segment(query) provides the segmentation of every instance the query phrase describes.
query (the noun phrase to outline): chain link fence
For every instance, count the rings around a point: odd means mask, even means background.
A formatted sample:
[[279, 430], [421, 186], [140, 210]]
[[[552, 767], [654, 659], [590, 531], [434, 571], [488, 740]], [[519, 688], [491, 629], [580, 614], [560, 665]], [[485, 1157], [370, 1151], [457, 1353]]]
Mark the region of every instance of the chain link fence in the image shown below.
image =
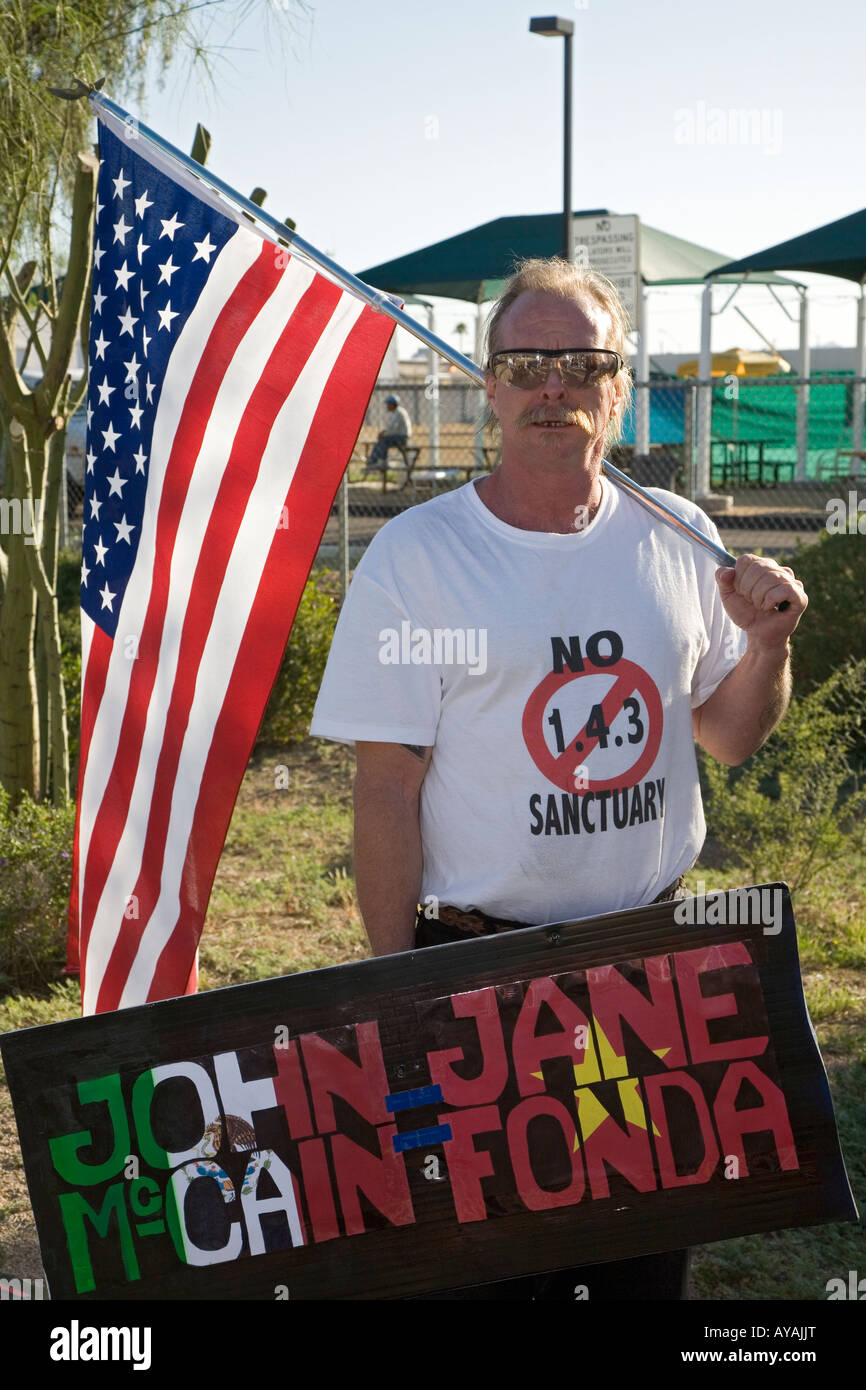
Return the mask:
[[[707, 503], [728, 550], [759, 549], [776, 556], [819, 536], [834, 502], [847, 508], [850, 492], [866, 496], [863, 414], [866, 379], [839, 372], [802, 380], [790, 377], [714, 380], [710, 387], [694, 380], [657, 379], [635, 390], [649, 393], [649, 451], [636, 452], [634, 409], [626, 425], [621, 443], [610, 452], [610, 460], [645, 486], [659, 486], [699, 501], [698, 422], [700, 392], [711, 389], [710, 486], [716, 500]], [[499, 436], [483, 426], [484, 392], [455, 373], [435, 386], [428, 378], [395, 386], [376, 385], [319, 550], [318, 563], [339, 567], [348, 548], [348, 566], [353, 567], [381, 525], [398, 512], [492, 470], [499, 462]], [[67, 440], [66, 497], [61, 501], [60, 538], [72, 549], [80, 547], [84, 499], [85, 465], [84, 415], [71, 420]], [[396, 393], [413, 425], [407, 446], [390, 448], [384, 465], [367, 463], [374, 445], [389, 421], [385, 398]], [[798, 403], [803, 385], [808, 388], [808, 428], [798, 453]]]
[[[623, 466], [642, 482], [655, 481], [640, 475], [663, 458], [676, 464], [675, 490], [708, 507], [729, 551], [760, 549], [773, 556], [815, 538], [825, 528], [833, 502], [844, 498], [861, 483], [864, 455], [863, 405], [865, 381], [850, 374], [836, 373], [802, 379], [791, 377], [752, 379], [728, 378], [708, 384], [691, 381], [655, 381], [646, 386], [650, 399], [650, 455], [635, 456], [633, 418], [624, 437]], [[710, 501], [701, 495], [698, 415], [700, 392], [711, 391], [709, 466]]]
[[[610, 460], [645, 486], [660, 486], [697, 501], [699, 491], [698, 415], [700, 391], [711, 390], [710, 486], [715, 498], [705, 503], [731, 552], [759, 549], [775, 557], [817, 537], [827, 524], [829, 506], [861, 484], [864, 458], [863, 401], [866, 379], [839, 372], [801, 380], [787, 377], [756, 379], [727, 378], [707, 384], [668, 377], [636, 389], [649, 393], [650, 451], [636, 453], [634, 409]], [[364, 472], [364, 461], [387, 416], [384, 399], [394, 388], [377, 387], [319, 551], [321, 564], [339, 565], [347, 537], [349, 565], [353, 567], [380, 526], [397, 512], [492, 469], [500, 459], [496, 435], [481, 431], [484, 402], [481, 390], [463, 382], [439, 384], [437, 445], [436, 404], [428, 384], [400, 385], [397, 392], [414, 425], [407, 458], [392, 447], [386, 471]], [[798, 399], [803, 401], [802, 386], [808, 389], [808, 425], [802, 450], [798, 451]], [[854, 424], [858, 409], [861, 422], [859, 437]]]

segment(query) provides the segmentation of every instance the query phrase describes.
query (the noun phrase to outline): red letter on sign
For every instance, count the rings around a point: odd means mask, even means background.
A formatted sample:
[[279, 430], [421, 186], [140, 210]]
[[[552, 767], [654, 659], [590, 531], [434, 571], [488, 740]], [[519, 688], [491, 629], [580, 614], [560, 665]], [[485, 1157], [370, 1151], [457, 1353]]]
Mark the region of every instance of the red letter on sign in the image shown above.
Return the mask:
[[622, 1032], [623, 1017], [649, 1049], [660, 1056], [668, 1068], [685, 1067], [688, 1062], [678, 1014], [669, 957], [648, 958], [643, 964], [651, 996], [650, 1000], [622, 974], [622, 969], [611, 965], [588, 969], [587, 976], [592, 1011], [597, 1028], [603, 1033], [616, 1059], [616, 1064], [610, 1061], [600, 1040], [606, 1079], [629, 1075]]
[[[616, 1081], [616, 1085], [626, 1124], [625, 1132], [605, 1108], [592, 1087], [579, 1088], [575, 1094], [584, 1149], [584, 1155], [593, 1198], [607, 1198], [610, 1192], [606, 1163], [624, 1177], [632, 1187], [639, 1191], [648, 1191], [657, 1188], [656, 1173], [647, 1128], [646, 1115], [638, 1087], [638, 1077]], [[604, 1085], [612, 1087], [612, 1082]]]
[[302, 1036], [300, 1040], [312, 1096], [317, 1128], [321, 1133], [337, 1129], [332, 1096], [339, 1095], [371, 1124], [382, 1124], [390, 1119], [384, 1100], [389, 1091], [376, 1021], [358, 1024], [354, 1027], [360, 1060], [360, 1066], [323, 1037], [314, 1033]]
[[[601, 1079], [594, 1047], [591, 1025], [585, 1013], [564, 994], [551, 977], [542, 977], [530, 981], [513, 1033], [512, 1048], [515, 1073], [521, 1095], [543, 1093], [545, 1088], [543, 1079], [532, 1074], [541, 1072], [542, 1059], [565, 1057], [580, 1068], [580, 1082], [590, 1084]], [[539, 1013], [545, 1003], [551, 1008], [562, 1027], [554, 1032], [536, 1033]]]
[[[656, 1135], [656, 1148], [662, 1187], [667, 1188], [702, 1184], [708, 1181], [718, 1161], [719, 1151], [706, 1098], [697, 1081], [685, 1071], [668, 1074], [655, 1074], [644, 1076], [642, 1081], [647, 1097], [649, 1113]], [[663, 1091], [667, 1088], [675, 1088], [688, 1094], [695, 1108], [704, 1155], [694, 1172], [678, 1173], [672, 1148]], [[679, 1148], [687, 1147], [693, 1154], [696, 1147], [693, 1136], [679, 1136]]]
[[478, 1076], [468, 1080], [457, 1075], [451, 1063], [463, 1061], [465, 1054], [462, 1046], [428, 1053], [431, 1083], [441, 1085], [444, 1101], [455, 1106], [474, 1106], [495, 1102], [501, 1094], [507, 1079], [508, 1067], [495, 988], [484, 988], [450, 997], [455, 1018], [474, 1018], [477, 1027], [482, 1056], [482, 1070]]
[[[724, 1154], [738, 1156], [742, 1173], [749, 1174], [742, 1143], [742, 1133], [772, 1133], [781, 1168], [785, 1170], [797, 1169], [799, 1165], [784, 1094], [754, 1062], [746, 1061], [732, 1064], [727, 1068], [716, 1098], [714, 1111]], [[763, 1098], [764, 1105], [737, 1110], [736, 1103], [743, 1080], [750, 1082]]]
[[314, 1138], [298, 1144], [298, 1150], [302, 1171], [303, 1185], [314, 1241], [320, 1242], [335, 1238], [340, 1235], [325, 1147], [324, 1138]]
[[[584, 1195], [585, 1177], [574, 1122], [567, 1108], [552, 1096], [540, 1096], [522, 1100], [508, 1115], [506, 1127], [511, 1161], [521, 1199], [529, 1210], [536, 1211], [577, 1204]], [[552, 1116], [562, 1129], [564, 1144], [558, 1141], [553, 1149], [542, 1149], [540, 1145], [535, 1167], [549, 1180], [560, 1180], [568, 1174], [571, 1178], [566, 1187], [553, 1191], [541, 1186], [536, 1178], [529, 1152], [528, 1129], [533, 1119], [541, 1115]]]
[[717, 1061], [759, 1055], [767, 1049], [768, 1035], [735, 1038], [721, 1042], [711, 1042], [706, 1020], [738, 1015], [736, 995], [727, 993], [705, 996], [700, 988], [700, 975], [742, 965], [753, 966], [752, 957], [742, 941], [676, 953], [674, 959], [687, 1036], [693, 1062]]
[[397, 1132], [397, 1125], [386, 1125], [377, 1130], [382, 1158], [378, 1158], [343, 1134], [333, 1135], [331, 1141], [336, 1178], [347, 1236], [362, 1233], [366, 1230], [357, 1192], [362, 1191], [367, 1198], [390, 1223], [396, 1226], [415, 1223], [403, 1156], [394, 1152], [392, 1139]]
[[462, 1223], [487, 1219], [487, 1212], [480, 1179], [494, 1175], [494, 1166], [489, 1152], [478, 1152], [473, 1143], [473, 1135], [502, 1129], [502, 1123], [498, 1107], [493, 1105], [440, 1114], [437, 1122], [450, 1124], [453, 1137], [445, 1146], [447, 1165], [458, 1221]]
[[274, 1047], [273, 1051], [278, 1073], [274, 1079], [274, 1090], [277, 1102], [284, 1108], [291, 1138], [295, 1140], [314, 1134], [296, 1041], [291, 1041], [284, 1047]]

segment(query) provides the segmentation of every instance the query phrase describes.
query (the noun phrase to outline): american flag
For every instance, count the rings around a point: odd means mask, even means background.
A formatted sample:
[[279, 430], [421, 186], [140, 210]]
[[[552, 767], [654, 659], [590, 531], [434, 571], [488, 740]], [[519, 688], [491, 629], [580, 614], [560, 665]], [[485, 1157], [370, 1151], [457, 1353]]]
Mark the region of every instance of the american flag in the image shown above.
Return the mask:
[[249, 220], [128, 124], [101, 113], [89, 358], [88, 419], [81, 582], [82, 696], [79, 784], [67, 968], [81, 968], [84, 1013], [100, 1012], [194, 990], [196, 952], [217, 863], [241, 780], [308, 574], [394, 325], [259, 232]]

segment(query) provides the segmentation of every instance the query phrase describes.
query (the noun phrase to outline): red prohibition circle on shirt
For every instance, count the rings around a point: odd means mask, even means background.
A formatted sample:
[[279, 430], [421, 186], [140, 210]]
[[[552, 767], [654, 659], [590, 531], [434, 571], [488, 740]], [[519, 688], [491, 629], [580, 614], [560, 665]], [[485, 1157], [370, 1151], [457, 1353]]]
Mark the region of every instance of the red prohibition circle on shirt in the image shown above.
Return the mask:
[[[580, 794], [586, 791], [598, 792], [631, 787], [641, 780], [653, 765], [660, 746], [664, 719], [661, 698], [652, 677], [635, 663], [621, 658], [614, 666], [598, 666], [584, 659], [584, 669], [579, 671], [549, 672], [529, 696], [523, 713], [522, 730], [527, 748], [537, 767], [548, 780], [563, 790]], [[614, 682], [601, 702], [604, 721], [609, 728], [624, 706], [624, 701], [636, 692], [642, 697], [646, 713], [647, 733], [646, 741], [635, 763], [619, 775], [605, 779], [588, 778], [585, 787], [575, 787], [576, 766], [583, 764], [599, 743], [598, 737], [586, 733], [585, 727], [568, 740], [564, 751], [558, 755], [550, 751], [544, 735], [544, 717], [550, 699], [567, 684], [588, 675], [614, 676]], [[578, 753], [575, 742], [583, 742], [583, 749]]]

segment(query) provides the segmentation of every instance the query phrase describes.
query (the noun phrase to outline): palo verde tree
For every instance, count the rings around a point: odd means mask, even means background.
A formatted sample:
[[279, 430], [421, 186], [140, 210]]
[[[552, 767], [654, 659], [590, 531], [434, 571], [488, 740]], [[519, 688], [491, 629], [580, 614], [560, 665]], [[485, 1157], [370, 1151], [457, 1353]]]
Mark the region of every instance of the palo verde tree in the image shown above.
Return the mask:
[[[48, 87], [70, 88], [73, 75], [90, 84], [107, 74], [107, 90], [120, 101], [133, 97], [141, 108], [147, 63], [166, 68], [184, 46], [193, 62], [208, 65], [209, 50], [200, 26], [204, 13], [222, 8], [241, 20], [260, 0], [35, 0], [0, 0], [0, 462], [5, 467], [0, 494], [0, 783], [15, 801], [25, 792], [36, 801], [49, 794], [58, 805], [69, 798], [69, 757], [56, 596], [58, 536], [57, 520], [64, 465], [66, 423], [86, 392], [86, 377], [74, 381], [69, 371], [77, 338], [86, 363], [92, 224], [98, 164], [91, 153], [93, 122], [88, 102], [59, 100]], [[279, 5], [284, 33], [305, 10], [304, 0]]]

